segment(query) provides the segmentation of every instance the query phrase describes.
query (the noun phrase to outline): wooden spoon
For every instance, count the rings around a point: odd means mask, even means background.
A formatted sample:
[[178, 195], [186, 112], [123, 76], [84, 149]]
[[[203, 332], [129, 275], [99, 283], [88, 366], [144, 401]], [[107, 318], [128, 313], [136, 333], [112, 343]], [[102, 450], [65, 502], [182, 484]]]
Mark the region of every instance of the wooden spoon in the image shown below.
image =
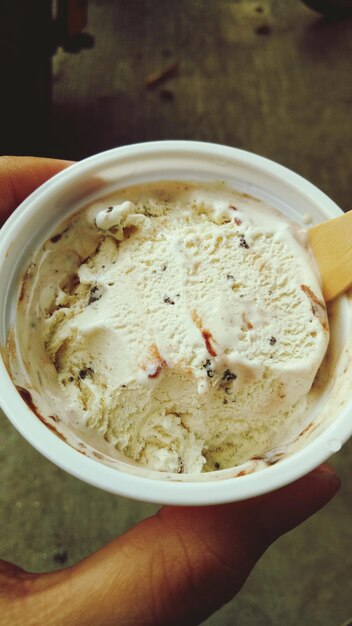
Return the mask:
[[308, 231], [309, 243], [316, 259], [322, 276], [323, 293], [325, 301], [331, 301], [346, 290], [352, 285], [352, 210], [343, 215], [311, 227]]

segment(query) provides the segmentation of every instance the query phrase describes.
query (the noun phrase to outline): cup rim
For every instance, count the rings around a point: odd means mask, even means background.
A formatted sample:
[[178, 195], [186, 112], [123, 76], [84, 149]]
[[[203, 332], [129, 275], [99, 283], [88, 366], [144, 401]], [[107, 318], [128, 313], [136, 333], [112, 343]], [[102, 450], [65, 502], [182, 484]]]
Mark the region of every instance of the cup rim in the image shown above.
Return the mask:
[[[341, 445], [352, 435], [352, 424], [350, 416], [352, 402], [346, 405], [340, 415], [328, 425], [322, 433], [300, 450], [276, 464], [247, 475], [221, 478], [222, 470], [218, 471], [219, 479], [211, 481], [172, 481], [135, 475], [106, 465], [85, 456], [60, 439], [36, 417], [18, 393], [11, 379], [0, 351], [0, 376], [3, 382], [0, 405], [10, 421], [26, 440], [44, 456], [70, 474], [94, 486], [115, 494], [153, 503], [180, 505], [210, 505], [246, 499], [275, 490], [294, 481], [315, 468], [332, 454], [331, 440], [337, 440]], [[171, 152], [175, 155], [192, 151], [199, 156], [219, 159], [230, 158], [278, 179], [288, 187], [293, 187], [323, 206], [328, 218], [343, 214], [340, 208], [323, 192], [298, 174], [283, 166], [264, 157], [237, 148], [206, 142], [178, 140], [165, 140], [153, 142], [145, 142], [111, 149], [89, 157], [56, 174], [26, 198], [9, 218], [0, 231], [0, 273], [13, 234], [20, 226], [22, 218], [31, 209], [35, 214], [35, 206], [82, 175], [87, 174], [98, 165], [102, 166], [123, 159]]]

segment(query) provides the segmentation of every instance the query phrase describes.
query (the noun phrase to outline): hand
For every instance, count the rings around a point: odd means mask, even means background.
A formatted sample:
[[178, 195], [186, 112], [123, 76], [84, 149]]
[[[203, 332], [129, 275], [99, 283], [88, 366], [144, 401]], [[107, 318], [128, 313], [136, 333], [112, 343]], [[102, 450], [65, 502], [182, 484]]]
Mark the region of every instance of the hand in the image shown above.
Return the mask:
[[18, 205], [33, 191], [51, 177], [66, 167], [72, 164], [73, 162], [53, 159], [26, 157], [15, 157], [1, 156], [0, 161], [0, 224], [4, 222]]
[[[291, 485], [272, 493], [243, 502], [211, 507], [163, 507], [157, 515], [142, 522], [107, 546], [71, 568], [47, 574], [33, 574], [0, 560], [0, 626], [120, 626], [150, 626], [197, 625], [239, 591], [256, 562], [271, 543], [284, 533], [296, 526], [323, 506], [334, 496], [339, 487], [339, 480], [329, 465], [325, 464]], [[1, 157], [0, 162], [0, 219], [4, 220], [24, 197], [53, 174], [68, 166], [69, 162], [44, 159]]]

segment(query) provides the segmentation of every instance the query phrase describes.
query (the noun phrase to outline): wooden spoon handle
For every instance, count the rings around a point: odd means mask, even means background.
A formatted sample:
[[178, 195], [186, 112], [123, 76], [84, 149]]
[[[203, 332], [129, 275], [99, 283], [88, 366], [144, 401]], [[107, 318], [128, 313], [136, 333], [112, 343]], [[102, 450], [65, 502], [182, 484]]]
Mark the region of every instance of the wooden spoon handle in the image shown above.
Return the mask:
[[319, 267], [322, 278], [324, 301], [331, 301], [346, 290], [352, 285], [352, 210], [343, 215], [334, 219], [328, 220], [315, 226], [311, 227], [308, 231], [309, 242]]

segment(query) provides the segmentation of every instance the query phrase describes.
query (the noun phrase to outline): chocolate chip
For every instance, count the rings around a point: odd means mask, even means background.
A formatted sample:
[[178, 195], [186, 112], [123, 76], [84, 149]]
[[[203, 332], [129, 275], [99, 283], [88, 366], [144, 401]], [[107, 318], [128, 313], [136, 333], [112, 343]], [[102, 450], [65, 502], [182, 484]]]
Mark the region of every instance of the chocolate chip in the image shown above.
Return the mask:
[[245, 239], [243, 235], [241, 235], [240, 238], [240, 247], [242, 247], [246, 249], [249, 249], [249, 246]]
[[90, 374], [90, 375], [94, 373], [94, 370], [90, 367], [86, 367], [88, 368], [81, 369], [79, 372], [79, 378], [83, 380], [87, 377], [88, 374]]
[[90, 293], [88, 304], [89, 305], [99, 300], [102, 296], [102, 294], [100, 293], [98, 293], [98, 288], [99, 287], [95, 286], [91, 288]]
[[273, 335], [270, 339], [270, 345], [275, 345], [277, 341], [275, 337]]
[[164, 296], [164, 303], [171, 304], [169, 305], [174, 305], [175, 303], [170, 297], [166, 296], [165, 298]]
[[222, 381], [229, 382], [236, 379], [237, 377], [237, 375], [232, 372], [228, 369], [226, 369], [222, 377]]
[[215, 374], [214, 370], [212, 369], [212, 365], [210, 359], [208, 359], [203, 363], [203, 367], [205, 368], [207, 375], [209, 378], [213, 378]]

